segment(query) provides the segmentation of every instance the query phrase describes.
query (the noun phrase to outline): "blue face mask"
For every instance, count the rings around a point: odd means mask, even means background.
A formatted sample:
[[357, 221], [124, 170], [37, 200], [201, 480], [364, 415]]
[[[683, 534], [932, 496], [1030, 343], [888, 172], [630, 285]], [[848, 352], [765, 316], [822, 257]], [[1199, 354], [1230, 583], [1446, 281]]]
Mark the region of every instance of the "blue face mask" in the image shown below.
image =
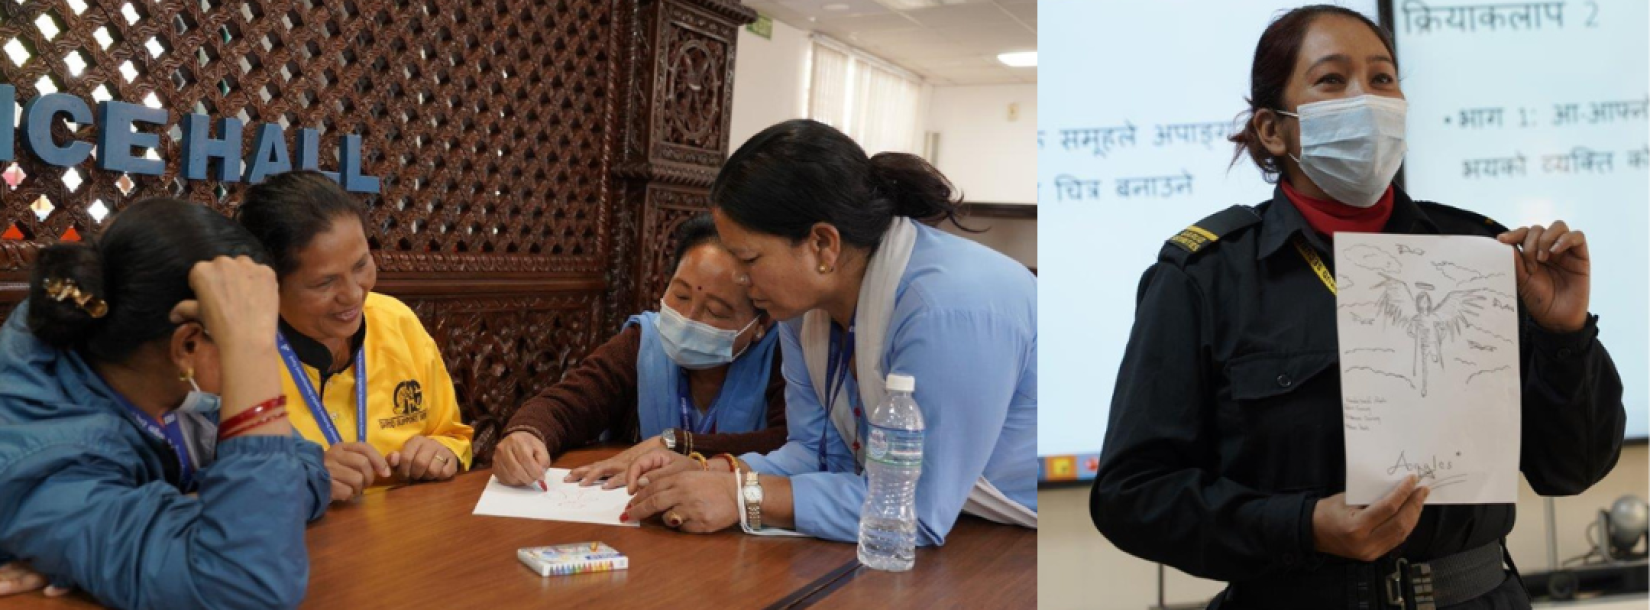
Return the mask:
[[221, 408], [221, 399], [219, 395], [202, 391], [193, 379], [189, 379], [192, 389], [178, 408], [168, 415], [177, 418], [184, 433], [183, 438], [197, 470], [210, 465], [215, 461], [217, 433], [218, 429], [217, 421]]
[[740, 355], [733, 352], [733, 347], [738, 337], [757, 324], [758, 319], [754, 319], [745, 327], [738, 331], [725, 330], [689, 319], [669, 307], [661, 300], [661, 307], [656, 326], [667, 354], [677, 365], [689, 370], [701, 370], [729, 364]]

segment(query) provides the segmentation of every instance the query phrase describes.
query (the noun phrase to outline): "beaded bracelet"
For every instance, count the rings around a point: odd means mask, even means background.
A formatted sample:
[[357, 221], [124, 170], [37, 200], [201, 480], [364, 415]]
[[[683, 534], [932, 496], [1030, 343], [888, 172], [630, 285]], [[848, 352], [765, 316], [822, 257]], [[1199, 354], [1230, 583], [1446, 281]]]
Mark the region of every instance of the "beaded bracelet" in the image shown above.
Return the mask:
[[245, 422], [258, 419], [263, 413], [285, 408], [287, 397], [283, 394], [258, 404], [224, 421], [219, 423], [219, 432], [220, 440], [226, 438], [226, 432], [240, 428]]

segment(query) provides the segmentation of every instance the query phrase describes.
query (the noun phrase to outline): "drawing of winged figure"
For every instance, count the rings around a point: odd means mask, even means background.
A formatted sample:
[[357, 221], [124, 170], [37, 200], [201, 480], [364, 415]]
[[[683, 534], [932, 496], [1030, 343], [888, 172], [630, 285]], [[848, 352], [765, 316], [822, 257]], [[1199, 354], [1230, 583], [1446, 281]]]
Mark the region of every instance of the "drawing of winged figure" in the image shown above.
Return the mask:
[[1422, 397], [1427, 396], [1430, 371], [1435, 368], [1441, 372], [1445, 366], [1445, 359], [1442, 354], [1444, 343], [1460, 337], [1482, 311], [1485, 294], [1495, 292], [1485, 288], [1459, 289], [1448, 292], [1441, 299], [1433, 300], [1434, 286], [1424, 282], [1414, 282], [1419, 291], [1412, 290], [1408, 282], [1385, 273], [1379, 273], [1383, 280], [1371, 288], [1382, 292], [1377, 304], [1379, 314], [1389, 324], [1403, 329], [1414, 341], [1412, 375], [1419, 376]]

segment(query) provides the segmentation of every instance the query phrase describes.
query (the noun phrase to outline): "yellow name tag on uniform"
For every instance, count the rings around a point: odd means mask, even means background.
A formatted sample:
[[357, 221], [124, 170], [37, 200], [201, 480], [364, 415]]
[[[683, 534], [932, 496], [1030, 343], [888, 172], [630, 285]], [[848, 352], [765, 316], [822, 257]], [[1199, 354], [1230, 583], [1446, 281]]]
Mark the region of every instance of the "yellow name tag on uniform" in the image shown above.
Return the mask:
[[1218, 236], [1193, 224], [1172, 238], [1171, 242], [1189, 251], [1194, 253], [1208, 244], [1218, 240]]

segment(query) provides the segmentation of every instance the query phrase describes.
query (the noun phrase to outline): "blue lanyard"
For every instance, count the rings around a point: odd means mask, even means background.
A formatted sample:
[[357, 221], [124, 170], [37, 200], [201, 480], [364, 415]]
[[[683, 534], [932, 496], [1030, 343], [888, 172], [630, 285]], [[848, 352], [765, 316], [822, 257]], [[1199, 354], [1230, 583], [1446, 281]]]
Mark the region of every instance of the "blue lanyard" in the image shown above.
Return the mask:
[[[291, 346], [281, 333], [277, 333], [279, 351], [286, 366], [329, 445], [336, 445], [342, 442], [341, 436]], [[364, 347], [356, 350], [354, 361], [356, 382], [357, 426], [357, 440], [365, 443], [366, 433], [366, 394], [367, 382]]]
[[125, 408], [130, 419], [151, 436], [166, 443], [176, 455], [180, 468], [179, 488], [185, 493], [193, 492], [195, 469], [175, 413], [166, 413], [162, 419], [165, 425], [161, 425], [122, 396], [115, 393], [118, 402]]
[[[838, 397], [850, 373], [850, 365], [854, 351], [854, 324], [850, 323], [846, 333], [841, 333], [833, 326], [831, 336], [830, 357], [827, 370], [826, 420], [817, 449], [818, 466], [821, 472], [828, 471], [827, 458], [827, 434], [832, 425], [831, 416]], [[854, 411], [856, 427], [861, 416], [858, 407], [850, 404]], [[849, 396], [850, 403], [856, 403], [855, 396]], [[857, 447], [850, 447], [851, 451], [857, 452]], [[856, 458], [856, 473], [858, 468]]]
[[716, 401], [714, 401], [701, 421], [700, 426], [696, 428], [691, 425], [691, 412], [692, 408], [690, 383], [686, 369], [681, 369], [678, 388], [680, 412], [680, 428], [696, 434], [715, 434]]

